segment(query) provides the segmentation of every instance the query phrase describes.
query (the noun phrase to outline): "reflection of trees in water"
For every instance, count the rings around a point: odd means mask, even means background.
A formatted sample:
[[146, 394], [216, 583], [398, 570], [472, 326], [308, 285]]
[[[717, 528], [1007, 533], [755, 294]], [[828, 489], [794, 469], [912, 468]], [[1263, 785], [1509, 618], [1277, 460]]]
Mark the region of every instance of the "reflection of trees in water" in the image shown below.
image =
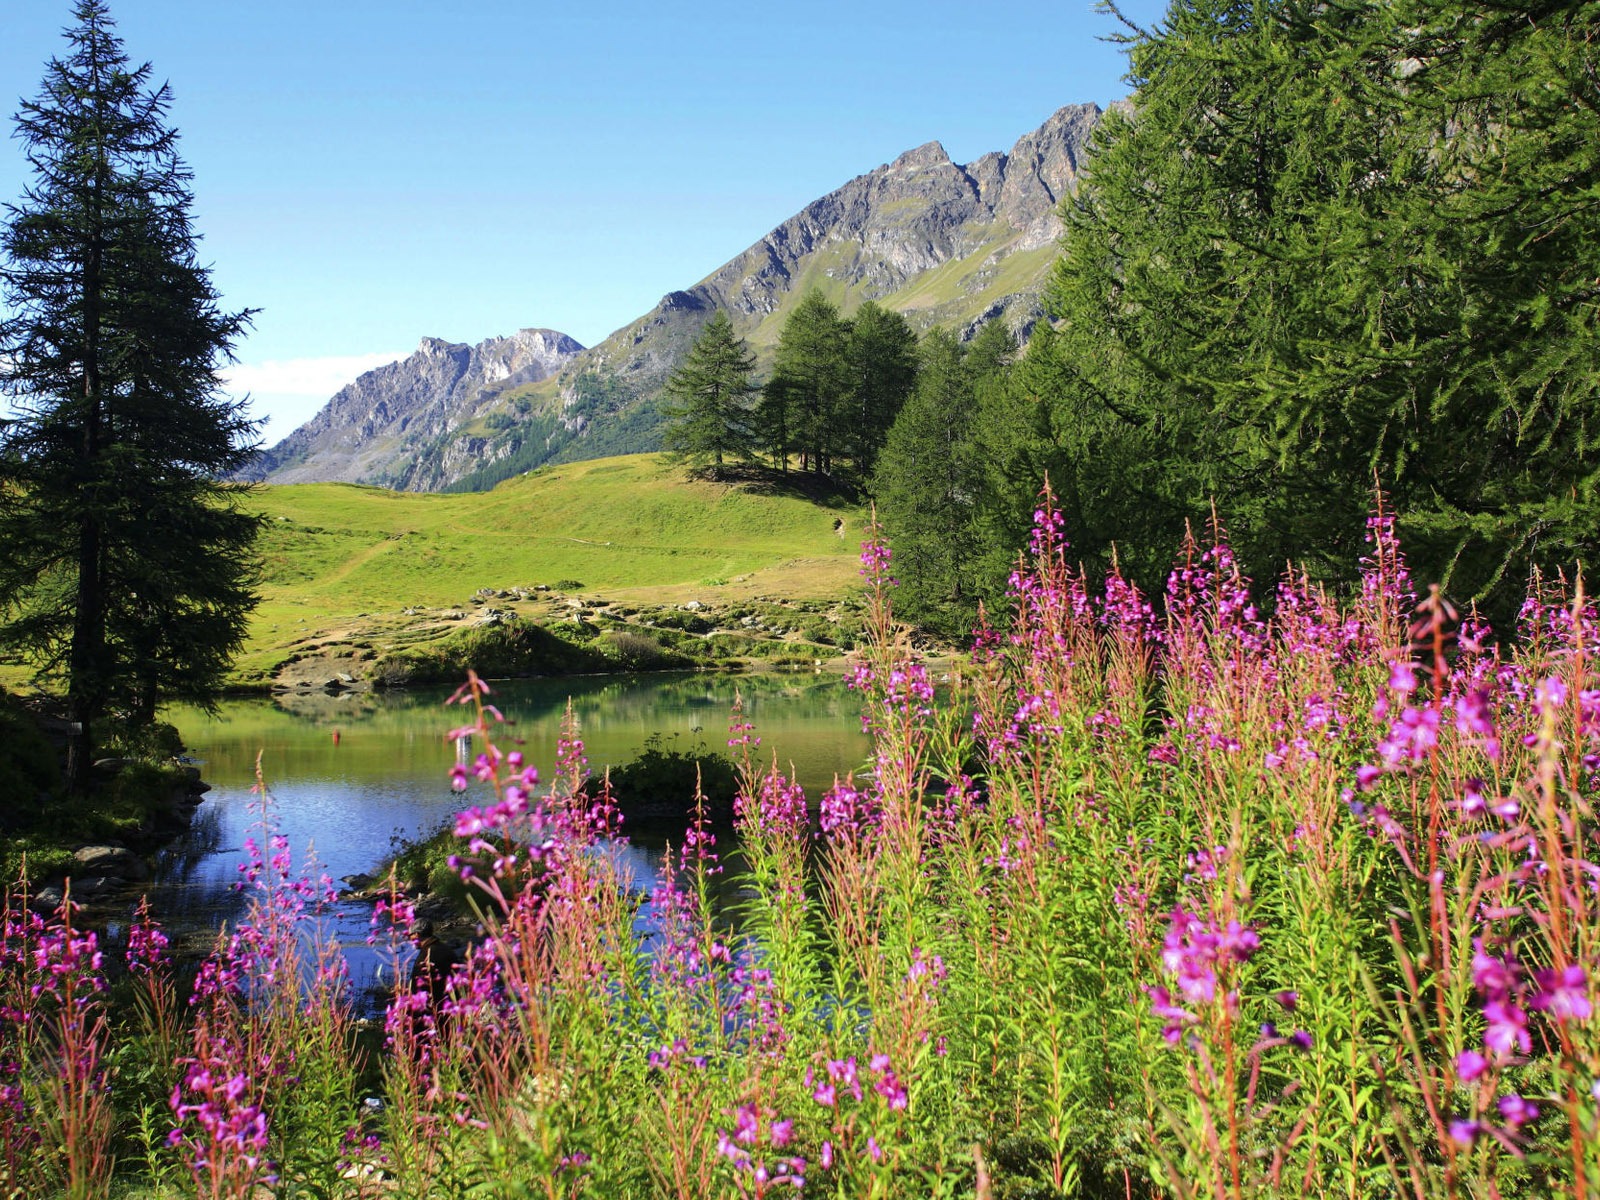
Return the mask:
[[204, 803], [196, 811], [186, 832], [158, 853], [147, 893], [157, 920], [176, 943], [175, 955], [190, 960], [208, 953], [223, 922], [233, 927], [244, 916], [247, 898], [232, 886], [232, 876], [221, 878], [204, 868], [223, 852], [224, 826], [221, 808]]
[[[839, 719], [853, 726], [859, 715], [859, 701], [836, 676], [766, 674], [656, 673], [639, 675], [496, 681], [491, 699], [512, 722], [533, 731], [557, 727], [569, 701], [580, 721], [662, 728], [662, 719], [674, 713], [694, 717], [693, 723], [714, 735], [725, 727], [736, 696], [742, 698], [746, 718], [760, 723], [769, 705], [773, 721]], [[467, 714], [444, 705], [452, 690], [431, 688], [407, 691], [330, 693], [312, 690], [224, 702], [221, 713], [231, 732], [246, 740], [304, 735], [308, 729], [445, 729]], [[196, 742], [208, 741], [204, 716], [179, 707], [168, 714]]]
[[187, 829], [180, 837], [159, 852], [155, 860], [153, 878], [157, 884], [168, 884], [185, 879], [201, 860], [221, 849], [223, 833], [221, 810], [214, 805], [201, 804], [194, 812]]

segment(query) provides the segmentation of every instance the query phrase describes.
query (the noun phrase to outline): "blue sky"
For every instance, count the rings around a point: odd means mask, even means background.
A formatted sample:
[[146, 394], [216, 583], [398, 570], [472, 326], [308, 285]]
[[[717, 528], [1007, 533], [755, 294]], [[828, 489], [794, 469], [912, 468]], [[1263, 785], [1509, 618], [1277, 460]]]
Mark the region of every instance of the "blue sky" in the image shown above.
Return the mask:
[[[1121, 51], [1101, 39], [1119, 27], [1085, 0], [990, 5], [819, 0], [799, 8], [765, 3], [545, 3], [538, 0], [479, 0], [456, 6], [412, 0], [110, 0], [127, 52], [173, 86], [172, 115], [193, 180], [201, 251], [228, 306], [261, 309], [232, 376], [276, 442], [358, 372], [411, 351], [424, 334], [467, 342], [542, 324], [592, 344], [652, 307], [665, 292], [696, 282], [813, 199], [924, 141], [940, 140], [958, 163], [1010, 145], [1061, 105], [1123, 96]], [[71, 0], [0, 0], [0, 102], [7, 116], [37, 91], [44, 61], [63, 50]], [[0, 142], [0, 200], [16, 201], [27, 178], [19, 144]], [[1122, 9], [1138, 21], [1154, 20], [1163, 5], [1133, 0]]]

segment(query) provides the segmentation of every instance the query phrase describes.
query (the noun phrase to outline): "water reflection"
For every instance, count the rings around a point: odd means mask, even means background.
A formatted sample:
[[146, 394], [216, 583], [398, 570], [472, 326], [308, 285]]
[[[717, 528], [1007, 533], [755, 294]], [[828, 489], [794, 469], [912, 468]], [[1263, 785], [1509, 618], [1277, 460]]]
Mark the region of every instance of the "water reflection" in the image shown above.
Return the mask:
[[[399, 840], [427, 835], [467, 803], [484, 803], [484, 795], [452, 793], [446, 775], [458, 749], [445, 736], [464, 714], [444, 705], [448, 691], [393, 694], [297, 694], [229, 701], [213, 717], [189, 708], [169, 712], [213, 788], [198, 811], [190, 835], [163, 853], [152, 898], [162, 921], [197, 942], [223, 921], [237, 921], [244, 899], [233, 889], [246, 838], [258, 823], [257, 762], [278, 831], [289, 839], [298, 863], [311, 854], [334, 880], [372, 871]], [[547, 777], [553, 768], [561, 720], [569, 701], [593, 772], [633, 759], [651, 735], [682, 735], [678, 743], [722, 749], [736, 693], [761, 740], [761, 755], [776, 755], [815, 798], [834, 778], [860, 768], [870, 747], [860, 728], [858, 700], [836, 678], [812, 676], [729, 676], [696, 675], [510, 682], [496, 685], [492, 699], [508, 718], [507, 734]], [[385, 959], [365, 945], [369, 907], [342, 903], [330, 918], [351, 959], [353, 981], [359, 988], [380, 981]], [[614, 848], [641, 899], [654, 887], [666, 837], [653, 831]]]

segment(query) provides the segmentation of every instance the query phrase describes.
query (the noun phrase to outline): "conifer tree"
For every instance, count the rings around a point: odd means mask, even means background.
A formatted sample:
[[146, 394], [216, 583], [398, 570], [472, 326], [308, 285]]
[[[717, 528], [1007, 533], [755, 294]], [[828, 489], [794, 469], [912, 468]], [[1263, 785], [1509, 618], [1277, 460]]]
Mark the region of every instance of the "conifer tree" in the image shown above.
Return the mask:
[[850, 325], [841, 319], [837, 307], [814, 289], [803, 296], [784, 324], [775, 354], [773, 374], [763, 390], [761, 411], [768, 449], [786, 468], [789, 455], [799, 453], [801, 469], [827, 474], [846, 445], [847, 403], [850, 385], [846, 354]]
[[1240, 559], [1257, 577], [1274, 575], [1292, 557], [1333, 578], [1349, 572], [1361, 553], [1362, 519], [1375, 479], [1392, 493], [1420, 572], [1508, 611], [1531, 566], [1570, 567], [1600, 544], [1600, 431], [1594, 418], [1599, 209], [1592, 203], [1600, 151], [1596, 5], [1282, 0], [1177, 0], [1159, 27], [1130, 39], [1135, 114], [1111, 112], [1098, 130], [1086, 183], [1069, 206], [1066, 249], [1049, 292], [1079, 400], [1150, 451], [1126, 460], [1129, 474], [1084, 502], [1131, 530], [1152, 510], [1203, 519], [1214, 497], [1224, 508]]
[[888, 538], [894, 549], [901, 611], [907, 618], [950, 637], [964, 637], [971, 629], [981, 586], [975, 561], [980, 542], [978, 502], [983, 476], [975, 455], [973, 425], [979, 380], [966, 361], [966, 351], [951, 333], [935, 327], [924, 336], [920, 349], [920, 367], [916, 386], [890, 431], [871, 488]]
[[67, 55], [48, 64], [39, 99], [22, 103], [16, 129], [35, 177], [0, 235], [0, 278], [11, 314], [0, 325], [0, 381], [12, 400], [12, 414], [0, 431], [0, 601], [4, 606], [0, 640], [23, 651], [44, 677], [64, 680], [68, 718], [77, 725], [67, 764], [71, 790], [84, 790], [99, 723], [110, 714], [148, 722], [160, 699], [214, 700], [254, 602], [252, 543], [260, 519], [239, 509], [240, 492], [218, 481], [247, 459], [254, 427], [240, 405], [220, 394], [217, 371], [249, 317], [221, 311], [207, 271], [197, 264], [186, 170], [167, 122], [168, 90], [149, 87], [149, 65], [131, 70], [103, 0], [78, 0]]
[[1426, 434], [1415, 449], [1416, 485], [1397, 496], [1414, 549], [1464, 596], [1500, 594], [1499, 610], [1509, 616], [1532, 567], [1549, 572], [1593, 565], [1600, 556], [1600, 203], [1600, 3], [1590, 0], [1505, 4], [1492, 0], [1402, 0], [1391, 15], [1390, 59], [1408, 64], [1399, 85], [1412, 126], [1427, 130], [1438, 168], [1393, 218], [1372, 230], [1371, 237], [1392, 237], [1397, 226], [1412, 229], [1431, 260], [1438, 314], [1430, 340], [1409, 350], [1433, 377]]
[[916, 383], [918, 346], [916, 334], [902, 315], [869, 300], [853, 313], [845, 349], [848, 397], [842, 421], [843, 453], [850, 458], [859, 478], [870, 478], [889, 431]]
[[663, 435], [664, 450], [697, 468], [711, 467], [713, 473], [720, 472], [728, 458], [747, 459], [753, 455], [756, 443], [750, 397], [758, 390], [750, 379], [756, 363], [743, 338], [738, 338], [726, 313], [718, 309], [702, 331], [683, 364], [672, 375], [665, 388], [666, 401], [661, 413], [671, 422]]

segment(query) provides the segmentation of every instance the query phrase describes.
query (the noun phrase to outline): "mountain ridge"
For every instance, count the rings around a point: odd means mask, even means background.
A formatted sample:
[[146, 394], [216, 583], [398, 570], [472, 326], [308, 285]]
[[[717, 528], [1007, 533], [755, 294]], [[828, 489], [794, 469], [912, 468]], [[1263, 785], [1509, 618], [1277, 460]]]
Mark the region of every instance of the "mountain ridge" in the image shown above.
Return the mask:
[[[409, 359], [363, 376], [336, 395], [322, 412], [252, 464], [247, 477], [275, 482], [328, 481], [378, 483], [411, 491], [484, 486], [539, 464], [658, 448], [661, 422], [654, 404], [667, 379], [713, 312], [722, 307], [765, 367], [789, 309], [807, 290], [819, 289], [847, 313], [869, 299], [901, 312], [919, 329], [942, 324], [968, 337], [981, 323], [1000, 318], [1023, 334], [1042, 313], [1040, 297], [1063, 228], [1057, 209], [1076, 184], [1090, 138], [1104, 111], [1092, 103], [1062, 107], [1005, 152], [992, 151], [966, 165], [953, 163], [940, 141], [928, 141], [826, 193], [690, 287], [667, 292], [654, 308], [594, 346], [548, 358], [544, 372], [474, 383], [465, 370], [448, 382], [424, 360], [431, 338]], [[492, 359], [491, 340], [476, 347], [449, 346]]]
[[371, 471], [382, 469], [384, 451], [392, 442], [419, 434], [434, 438], [450, 434], [509, 388], [545, 379], [585, 348], [566, 334], [543, 328], [526, 328], [508, 336], [492, 337], [473, 345], [424, 336], [412, 356], [364, 373], [341, 390], [309, 421], [268, 450], [264, 450], [239, 474], [242, 479], [280, 483], [309, 482], [376, 482]]

